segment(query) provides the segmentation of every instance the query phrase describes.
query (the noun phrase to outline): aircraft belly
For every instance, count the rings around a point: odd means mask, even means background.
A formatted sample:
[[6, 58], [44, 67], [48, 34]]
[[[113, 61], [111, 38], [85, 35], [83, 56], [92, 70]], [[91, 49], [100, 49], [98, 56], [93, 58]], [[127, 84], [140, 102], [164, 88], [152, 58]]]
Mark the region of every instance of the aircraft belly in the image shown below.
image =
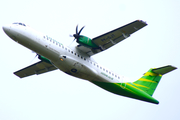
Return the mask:
[[67, 56], [65, 58], [61, 56], [64, 56], [62, 55], [61, 55], [58, 61], [54, 63], [53, 64], [61, 70], [66, 73], [72, 76], [87, 80], [94, 80], [97, 75], [97, 72], [95, 70], [91, 69], [84, 64], [80, 63], [80, 61], [78, 61], [71, 57]]
[[53, 63], [55, 66], [64, 72], [72, 76], [76, 77], [90, 81], [104, 82], [109, 83], [113, 83], [120, 82], [116, 80], [103, 75], [97, 71], [97, 70], [93, 68], [95, 66], [88, 66], [88, 62], [87, 64], [81, 63], [83, 61], [78, 61], [72, 57], [63, 55], [60, 55], [60, 57], [58, 61]]

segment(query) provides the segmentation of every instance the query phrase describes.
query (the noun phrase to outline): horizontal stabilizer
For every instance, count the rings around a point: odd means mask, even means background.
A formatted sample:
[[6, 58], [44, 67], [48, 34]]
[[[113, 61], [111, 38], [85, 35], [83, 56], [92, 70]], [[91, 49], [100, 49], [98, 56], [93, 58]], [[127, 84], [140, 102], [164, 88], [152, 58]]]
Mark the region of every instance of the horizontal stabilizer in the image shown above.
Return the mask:
[[166, 66], [154, 69], [152, 69], [153, 72], [159, 74], [163, 75], [173, 70], [178, 69], [176, 67], [169, 65]]

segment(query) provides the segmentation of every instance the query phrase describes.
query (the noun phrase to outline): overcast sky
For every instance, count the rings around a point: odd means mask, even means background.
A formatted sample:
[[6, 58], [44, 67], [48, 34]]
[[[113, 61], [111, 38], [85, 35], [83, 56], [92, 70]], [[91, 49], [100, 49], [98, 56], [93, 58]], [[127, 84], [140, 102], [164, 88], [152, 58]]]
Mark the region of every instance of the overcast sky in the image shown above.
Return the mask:
[[[127, 39], [115, 46], [103, 52], [93, 56], [96, 61], [107, 68], [115, 72], [135, 80], [142, 76], [150, 68], [159, 67], [167, 65], [172, 65], [180, 68], [180, 35], [179, 31], [180, 25], [180, 1], [178, 0], [120, 0], [64, 0], [66, 1], [54, 0], [47, 1], [41, 0], [5, 0], [0, 2], [0, 26], [17, 22], [22, 22], [27, 24], [33, 28], [42, 32], [62, 43], [68, 45], [72, 42], [73, 38], [68, 36], [75, 33], [75, 28], [77, 24], [81, 27], [85, 25], [85, 27], [81, 34], [93, 38], [109, 31], [138, 19], [146, 21], [148, 25], [132, 35]], [[0, 33], [1, 40], [0, 49], [1, 60], [0, 58], [1, 67], [0, 71], [1, 75], [0, 82], [0, 120], [61, 120], [59, 119], [68, 120], [111, 120], [131, 120], [129, 119], [138, 120], [167, 119], [178, 120], [180, 117], [180, 96], [179, 92], [180, 76], [179, 77], [180, 69], [176, 70], [164, 75], [153, 96], [161, 103], [157, 105], [113, 94], [102, 89], [87, 81], [69, 76], [58, 70], [37, 76], [36, 75], [22, 79], [19, 78], [12, 73], [38, 61], [37, 58], [33, 60], [36, 54], [30, 50], [16, 43], [7, 36], [1, 28]]]

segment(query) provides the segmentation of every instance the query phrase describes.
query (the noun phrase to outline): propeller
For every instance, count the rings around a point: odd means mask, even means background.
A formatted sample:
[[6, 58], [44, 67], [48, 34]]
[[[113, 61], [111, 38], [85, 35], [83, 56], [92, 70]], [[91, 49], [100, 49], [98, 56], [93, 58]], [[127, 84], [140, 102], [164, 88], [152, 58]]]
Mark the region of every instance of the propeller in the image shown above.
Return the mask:
[[78, 42], [80, 35], [80, 34], [84, 28], [85, 26], [82, 27], [78, 33], [78, 24], [76, 27], [76, 34], [70, 35], [70, 37], [74, 37], [73, 43], [76, 39]]
[[[40, 55], [36, 53], [36, 54], [34, 58], [32, 59], [30, 63], [32, 63], [37, 56], [38, 56]], [[35, 53], [34, 51], [31, 52]]]
[[80, 35], [80, 34], [82, 30], [83, 30], [85, 26], [82, 27], [78, 33], [78, 24], [76, 27], [76, 34], [70, 35], [68, 36], [73, 37], [74, 37], [74, 39], [70, 45], [76, 40], [78, 43]]

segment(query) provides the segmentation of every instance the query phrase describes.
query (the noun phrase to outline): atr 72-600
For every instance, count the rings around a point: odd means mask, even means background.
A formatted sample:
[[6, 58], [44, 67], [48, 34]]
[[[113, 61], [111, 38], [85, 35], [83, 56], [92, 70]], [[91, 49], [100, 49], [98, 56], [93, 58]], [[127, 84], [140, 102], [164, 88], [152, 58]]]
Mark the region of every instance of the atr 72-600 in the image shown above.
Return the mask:
[[116, 94], [148, 102], [156, 104], [160, 103], [154, 98], [152, 96], [162, 76], [163, 75], [177, 68], [169, 65], [163, 67], [150, 69], [140, 78], [134, 82], [130, 82], [124, 81], [126, 78], [115, 73], [107, 69], [96, 62], [91, 56], [101, 52], [113, 46], [127, 38], [132, 34], [147, 25], [145, 21], [137, 20], [135, 21], [123, 26], [92, 39], [89, 38], [80, 34], [84, 27], [82, 27], [78, 32], [78, 25], [76, 28], [76, 32], [73, 36], [78, 44], [70, 48], [52, 38], [33, 29], [25, 24], [20, 22], [16, 22], [12, 24], [4, 26], [3, 27], [4, 32], [12, 39], [16, 42], [24, 46], [37, 53], [37, 55], [40, 61], [16, 72], [13, 73], [21, 78], [36, 74], [37, 75], [47, 72], [59, 69], [71, 76], [77, 77], [82, 79], [87, 80], [96, 85], [106, 90]]

